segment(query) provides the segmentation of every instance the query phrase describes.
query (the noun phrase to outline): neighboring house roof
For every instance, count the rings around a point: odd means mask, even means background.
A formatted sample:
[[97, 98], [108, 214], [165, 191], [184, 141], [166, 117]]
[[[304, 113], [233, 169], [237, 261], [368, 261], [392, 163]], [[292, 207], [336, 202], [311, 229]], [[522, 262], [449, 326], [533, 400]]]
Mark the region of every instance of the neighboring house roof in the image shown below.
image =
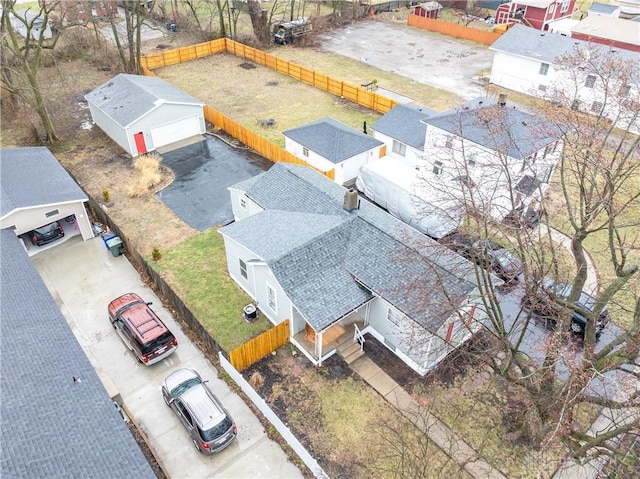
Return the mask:
[[507, 53], [552, 64], [558, 57], [587, 49], [598, 49], [607, 53], [616, 52], [615, 54], [637, 62], [640, 57], [640, 53], [618, 48], [612, 50], [608, 47], [561, 35], [547, 33], [521, 25], [514, 25], [495, 42], [491, 45], [490, 50]]
[[417, 105], [398, 104], [392, 109], [377, 120], [371, 127], [372, 130], [388, 136], [400, 142], [420, 150], [424, 150], [424, 146], [426, 131], [426, 125], [421, 121], [438, 113], [433, 110]]
[[[0, 231], [0, 317], [0, 425], [2, 449], [0, 476], [10, 478], [132, 478], [156, 478], [153, 471], [109, 397], [95, 371], [15, 234], [8, 228]], [[73, 377], [80, 378], [81, 382], [74, 382]]]
[[472, 268], [467, 261], [364, 199], [359, 208], [348, 213], [343, 207], [345, 188], [309, 168], [277, 162], [270, 170], [262, 174], [246, 191], [246, 195], [266, 210], [222, 228], [221, 233], [244, 246], [265, 261], [294, 305], [317, 332], [324, 329], [378, 294], [433, 333], [452, 314], [450, 303], [443, 290], [447, 291], [454, 302], [463, 300], [475, 287]]
[[338, 163], [364, 152], [383, 145], [380, 141], [331, 118], [327, 117], [283, 132], [284, 136], [294, 141], [334, 163]]
[[164, 104], [180, 104], [201, 106], [205, 104], [158, 77], [154, 77], [126, 74], [120, 74], [87, 94], [85, 98], [93, 104], [122, 127], [126, 127], [146, 114]]
[[600, 15], [593, 15], [587, 17], [572, 28], [572, 34], [578, 34], [624, 43], [630, 45], [640, 46], [640, 33], [637, 24], [624, 19]]
[[518, 6], [526, 6], [545, 9], [551, 4], [556, 2], [556, 0], [513, 0], [512, 3]]
[[545, 119], [531, 114], [510, 106], [501, 106], [496, 102], [487, 98], [477, 98], [464, 104], [423, 120], [428, 124], [492, 150], [516, 159], [523, 159], [560, 138], [561, 134], [559, 129]]
[[48, 205], [89, 200], [87, 196], [59, 162], [46, 147], [32, 147], [28, 148], [13, 148], [0, 150], [0, 195], [0, 219], [16, 210]]

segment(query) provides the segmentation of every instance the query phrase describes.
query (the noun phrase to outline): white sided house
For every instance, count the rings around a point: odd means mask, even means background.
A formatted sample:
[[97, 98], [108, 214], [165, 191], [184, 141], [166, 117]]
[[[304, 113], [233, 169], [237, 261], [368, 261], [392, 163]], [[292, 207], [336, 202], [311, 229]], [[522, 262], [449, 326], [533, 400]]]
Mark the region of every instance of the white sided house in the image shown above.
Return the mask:
[[126, 74], [120, 74], [86, 95], [93, 121], [115, 142], [133, 157], [152, 151], [164, 146], [198, 135], [204, 134], [206, 130], [203, 108], [203, 103], [160, 78]]
[[[424, 167], [430, 173], [422, 176], [432, 188], [441, 192], [450, 191], [452, 198], [458, 196], [468, 207], [499, 221], [515, 209], [530, 206], [535, 208], [547, 188], [563, 147], [560, 130], [544, 118], [525, 112], [507, 104], [505, 95], [497, 102], [488, 98], [477, 98], [462, 105], [424, 119], [427, 127], [425, 144]], [[458, 189], [452, 188], [452, 184], [456, 184]]]
[[254, 300], [262, 313], [275, 325], [289, 319], [291, 342], [314, 364], [320, 366], [327, 358], [348, 348], [373, 336], [421, 375], [431, 370], [451, 352], [471, 338], [486, 318], [471, 263], [365, 200], [360, 201], [355, 191], [346, 189], [308, 167], [276, 163], [269, 171], [233, 186], [230, 190], [235, 222], [220, 229], [224, 239], [229, 274]]
[[285, 139], [285, 149], [292, 154], [314, 168], [325, 173], [334, 170], [334, 182], [342, 185], [350, 183], [357, 177], [360, 167], [370, 161], [385, 156], [386, 148], [383, 143], [336, 120], [327, 117], [283, 132]]
[[411, 165], [418, 163], [424, 158], [424, 150], [426, 134], [426, 124], [422, 121], [438, 112], [421, 106], [407, 104], [398, 104], [388, 112], [378, 119], [371, 127], [374, 137], [387, 145], [387, 157], [404, 161]]
[[581, 40], [561, 35], [540, 32], [517, 24], [505, 33], [490, 47], [495, 53], [490, 79], [491, 83], [512, 90], [552, 101], [557, 104], [608, 118], [618, 127], [636, 134], [640, 133], [640, 53]]

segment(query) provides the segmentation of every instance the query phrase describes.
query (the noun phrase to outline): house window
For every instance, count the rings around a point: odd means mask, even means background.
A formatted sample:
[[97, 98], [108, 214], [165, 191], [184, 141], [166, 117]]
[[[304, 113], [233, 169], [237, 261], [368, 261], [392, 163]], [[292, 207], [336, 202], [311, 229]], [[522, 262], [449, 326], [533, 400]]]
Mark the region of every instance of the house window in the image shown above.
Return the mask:
[[406, 145], [395, 140], [393, 140], [392, 151], [397, 154], [404, 157], [406, 153]]
[[433, 173], [437, 175], [439, 175], [442, 173], [443, 167], [443, 163], [439, 161], [435, 161], [434, 164], [433, 169]]
[[600, 114], [602, 111], [603, 107], [603, 103], [599, 101], [594, 101], [591, 106], [591, 110], [593, 113]]
[[445, 340], [448, 344], [451, 340], [453, 335], [454, 326], [453, 322], [451, 323], [449, 323], [445, 339]]
[[53, 216], [59, 215], [59, 211], [60, 210], [56, 209], [45, 213], [45, 217], [48, 218], [52, 217]]
[[578, 111], [580, 108], [580, 100], [577, 100], [577, 99], [573, 101], [571, 106], [571, 110], [576, 111]]
[[547, 90], [547, 86], [545, 85], [540, 84], [538, 87], [538, 90], [542, 92], [545, 92]]
[[303, 156], [308, 157], [309, 155], [309, 149], [307, 147], [303, 147]]
[[246, 279], [248, 278], [247, 270], [247, 266], [245, 262], [241, 259], [239, 259], [240, 272], [242, 277]]
[[247, 209], [247, 204], [245, 198], [241, 198], [240, 201], [240, 207], [245, 210]]
[[267, 300], [268, 306], [273, 312], [277, 312], [276, 292], [274, 288], [268, 284], [266, 285], [267, 289]]
[[555, 5], [556, 7], [555, 3], [552, 3], [549, 7], [549, 14], [553, 14], [555, 10]]
[[473, 157], [468, 159], [467, 163], [469, 168], [472, 168], [476, 166], [476, 161], [475, 156]]
[[569, 9], [569, 5], [570, 7], [571, 0], [563, 0], [561, 8], [561, 13], [566, 13]]
[[399, 327], [401, 323], [402, 318], [402, 314], [396, 310], [391, 308], [388, 308], [387, 313], [387, 320], [394, 325]]
[[620, 90], [620, 95], [623, 96], [628, 96], [630, 93], [631, 89], [631, 85], [623, 85]]
[[448, 136], [446, 137], [445, 146], [447, 148], [453, 148], [453, 138], [452, 136]]
[[585, 87], [589, 88], [593, 88], [595, 84], [596, 80], [596, 76], [594, 75], [587, 75], [585, 82]]
[[539, 71], [539, 74], [542, 75], [546, 76], [548, 73], [549, 68], [549, 64], [547, 63], [541, 63]]

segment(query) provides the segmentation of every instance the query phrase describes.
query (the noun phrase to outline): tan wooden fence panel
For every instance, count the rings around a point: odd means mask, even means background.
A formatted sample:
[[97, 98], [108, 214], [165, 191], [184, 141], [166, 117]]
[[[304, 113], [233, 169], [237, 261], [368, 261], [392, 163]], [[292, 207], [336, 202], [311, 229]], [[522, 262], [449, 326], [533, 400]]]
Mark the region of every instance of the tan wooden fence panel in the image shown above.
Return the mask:
[[473, 41], [487, 45], [493, 44], [503, 34], [499, 32], [489, 32], [451, 23], [419, 16], [412, 14], [408, 14], [407, 25], [459, 38]]
[[229, 361], [237, 371], [242, 371], [266, 356], [289, 342], [289, 320], [286, 320], [281, 323], [266, 331], [259, 336], [252, 339], [229, 353]]

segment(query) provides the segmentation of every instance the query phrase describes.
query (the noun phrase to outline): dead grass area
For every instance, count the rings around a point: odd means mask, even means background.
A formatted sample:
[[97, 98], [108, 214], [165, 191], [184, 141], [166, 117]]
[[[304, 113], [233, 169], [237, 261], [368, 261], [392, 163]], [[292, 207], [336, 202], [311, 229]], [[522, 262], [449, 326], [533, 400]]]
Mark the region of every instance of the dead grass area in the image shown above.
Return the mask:
[[[218, 54], [191, 62], [162, 68], [155, 71], [160, 77], [175, 85], [273, 142], [284, 147], [284, 139], [281, 132], [321, 118], [329, 116], [357, 129], [361, 129], [364, 121], [370, 124], [381, 116], [370, 110], [298, 81], [292, 78], [230, 54]], [[264, 119], [274, 119], [276, 124], [272, 127], [262, 126], [259, 121]]]
[[[317, 460], [329, 477], [343, 478], [396, 477], [447, 477], [466, 478], [470, 477], [442, 451], [432, 444], [422, 451], [428, 453], [428, 467], [417, 475], [417, 468], [412, 474], [396, 475], [401, 468], [400, 459], [390, 442], [389, 425], [407, 430], [414, 428], [377, 393], [357, 376], [351, 370], [342, 360], [334, 356], [325, 362], [321, 368], [316, 368], [302, 355], [293, 356], [288, 345], [279, 349], [275, 355], [269, 356], [247, 370], [242, 375], [252, 383], [258, 392]], [[404, 439], [407, 447], [417, 447], [409, 433]]]

